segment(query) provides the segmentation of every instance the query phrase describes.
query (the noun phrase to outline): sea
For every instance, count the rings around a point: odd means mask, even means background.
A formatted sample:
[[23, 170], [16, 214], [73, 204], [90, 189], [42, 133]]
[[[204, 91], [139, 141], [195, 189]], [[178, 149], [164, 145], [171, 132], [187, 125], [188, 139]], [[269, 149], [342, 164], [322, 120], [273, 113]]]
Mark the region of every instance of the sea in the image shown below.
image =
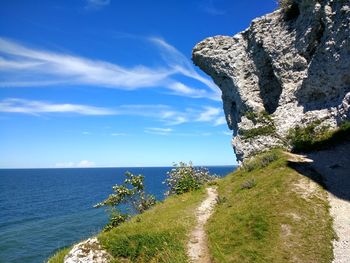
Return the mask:
[[[98, 233], [108, 221], [108, 214], [105, 208], [92, 208], [96, 204], [104, 200], [112, 193], [112, 185], [121, 184], [125, 178], [124, 174], [128, 171], [134, 174], [143, 174], [145, 178], [145, 186], [147, 192], [156, 196], [158, 200], [163, 200], [166, 189], [166, 185], [162, 183], [166, 178], [166, 173], [172, 167], [155, 167], [135, 168], [130, 167], [126, 168], [82, 168], [60, 169], [0, 169], [0, 263], [37, 263], [46, 262], [48, 258], [61, 248], [69, 246]], [[210, 173], [224, 176], [235, 170], [236, 166], [209, 166]]]

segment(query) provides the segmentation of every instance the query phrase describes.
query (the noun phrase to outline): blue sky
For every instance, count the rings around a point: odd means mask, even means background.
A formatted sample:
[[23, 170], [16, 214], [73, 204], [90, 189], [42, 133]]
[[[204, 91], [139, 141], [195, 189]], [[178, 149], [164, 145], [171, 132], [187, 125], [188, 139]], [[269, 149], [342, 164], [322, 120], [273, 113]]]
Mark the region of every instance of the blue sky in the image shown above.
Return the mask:
[[276, 9], [275, 0], [247, 0], [243, 1], [221, 0], [182, 0], [158, 1], [130, 0], [126, 1], [108, 0], [41, 1], [36, 0], [2, 0], [0, 7], [0, 168], [139, 166], [170, 166], [173, 162], [192, 161], [197, 165], [231, 165], [236, 163], [230, 141], [232, 136], [225, 123], [220, 92], [211, 79], [191, 63], [191, 51], [195, 44], [207, 37], [218, 35], [233, 35], [249, 26], [251, 20]]

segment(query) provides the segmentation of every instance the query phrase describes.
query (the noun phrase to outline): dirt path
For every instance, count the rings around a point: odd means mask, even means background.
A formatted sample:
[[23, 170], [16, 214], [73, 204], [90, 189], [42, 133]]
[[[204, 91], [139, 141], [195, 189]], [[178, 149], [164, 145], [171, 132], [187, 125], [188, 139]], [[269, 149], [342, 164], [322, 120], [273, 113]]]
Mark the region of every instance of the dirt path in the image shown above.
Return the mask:
[[205, 224], [210, 217], [213, 212], [214, 207], [217, 201], [217, 196], [218, 196], [216, 188], [209, 187], [205, 190], [207, 190], [208, 196], [207, 197], [196, 210], [197, 225], [191, 233], [189, 242], [187, 246], [188, 255], [190, 259], [190, 262], [195, 263], [211, 263], [210, 258], [207, 241], [207, 236], [204, 228]]
[[312, 166], [322, 175], [324, 182], [329, 193], [330, 212], [334, 220], [333, 226], [339, 240], [333, 240], [333, 246], [334, 258], [333, 263], [350, 263], [350, 142], [346, 142], [337, 146], [336, 146], [329, 150], [319, 151], [308, 155], [309, 158], [313, 160]]
[[289, 160], [293, 162], [308, 163], [309, 167], [313, 168], [322, 178], [322, 181], [328, 192], [328, 196], [330, 207], [330, 213], [334, 220], [333, 225], [334, 230], [338, 236], [338, 240], [333, 240], [333, 247], [334, 259], [332, 263], [350, 263], [350, 142], [347, 141], [339, 145], [335, 146], [330, 149], [313, 152], [304, 156], [289, 154]]

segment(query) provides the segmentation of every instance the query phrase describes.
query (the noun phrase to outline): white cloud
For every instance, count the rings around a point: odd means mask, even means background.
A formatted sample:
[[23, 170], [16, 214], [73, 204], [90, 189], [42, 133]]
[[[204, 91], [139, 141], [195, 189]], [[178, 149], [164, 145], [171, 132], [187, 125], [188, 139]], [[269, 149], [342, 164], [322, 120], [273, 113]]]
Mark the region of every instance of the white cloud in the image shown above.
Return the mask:
[[110, 0], [86, 0], [86, 4], [85, 8], [90, 9], [99, 9], [109, 5], [110, 4]]
[[173, 46], [168, 43], [163, 39], [154, 37], [149, 39], [152, 42], [161, 50], [163, 57], [167, 64], [177, 72], [183, 75], [196, 80], [206, 85], [211, 91], [213, 93], [211, 97], [220, 97], [220, 92], [218, 88], [210, 79], [203, 77], [195, 71], [194, 67], [191, 61], [184, 55]]
[[82, 134], [85, 135], [91, 135], [91, 132], [85, 131], [83, 131]]
[[221, 116], [215, 120], [214, 125], [217, 126], [222, 125], [227, 123], [226, 120], [227, 119], [223, 116]]
[[[0, 112], [9, 113], [28, 114], [38, 116], [45, 114], [55, 113], [62, 114], [74, 114], [92, 116], [104, 116], [108, 115], [123, 116], [134, 116], [150, 118], [170, 126], [178, 125], [191, 122], [206, 122], [211, 123], [215, 126], [221, 125], [226, 123], [223, 116], [223, 111], [219, 108], [209, 106], [198, 108], [188, 108], [184, 110], [177, 110], [170, 106], [161, 104], [149, 105], [122, 105], [111, 108], [99, 107], [87, 105], [75, 104], [60, 104], [44, 101], [28, 100], [16, 98], [7, 98], [0, 101]], [[82, 134], [87, 135], [92, 133], [88, 131], [83, 131]], [[112, 134], [112, 136], [119, 136], [125, 134], [117, 133]], [[164, 130], [160, 132], [166, 132]]]
[[86, 160], [81, 160], [81, 161], [76, 163], [74, 162], [60, 162], [55, 164], [55, 167], [58, 168], [85, 168], [94, 167], [96, 166], [94, 162]]
[[94, 167], [95, 165], [95, 163], [91, 161], [85, 160], [83, 160], [79, 162], [76, 166], [76, 167], [83, 168]]
[[[13, 86], [29, 85], [33, 82], [34, 85], [43, 80], [45, 85], [50, 83], [57, 84], [71, 83], [72, 84], [99, 85], [106, 87], [112, 87], [120, 89], [131, 89], [154, 86], [154, 84], [160, 84], [174, 71], [167, 69], [151, 69], [143, 66], [139, 66], [129, 69], [121, 67], [117, 65], [106, 62], [87, 59], [69, 55], [31, 49], [7, 40], [0, 38], [0, 52], [13, 57], [11, 61], [0, 60], [0, 68], [7, 71], [23, 66], [21, 71], [16, 70], [14, 76], [10, 75], [13, 79], [0, 83], [1, 87], [6, 85]], [[28, 73], [33, 73], [33, 79], [28, 79]], [[14, 62], [17, 66], [7, 66]], [[20, 79], [25, 77], [27, 79]]]
[[8, 98], [0, 101], [0, 112], [17, 113], [39, 115], [43, 113], [74, 113], [82, 115], [111, 115], [116, 113], [112, 110], [100, 107], [89, 106], [85, 105], [73, 104], [55, 104], [47, 102], [31, 100], [20, 99], [16, 98]]
[[233, 134], [232, 130], [231, 132], [227, 131], [223, 131], [222, 134], [227, 135], [228, 135], [232, 136]]
[[[39, 86], [62, 85], [68, 84], [73, 85], [91, 85], [101, 87], [125, 90], [131, 90], [143, 88], [158, 87], [164, 88], [169, 90], [175, 95], [187, 96], [194, 98], [208, 98], [214, 100], [220, 100], [220, 91], [211, 80], [198, 74], [195, 70], [191, 62], [180, 52], [176, 48], [159, 38], [149, 38], [150, 43], [159, 48], [165, 63], [159, 67], [149, 67], [142, 65], [137, 65], [129, 68], [104, 61], [94, 60], [73, 55], [30, 48], [9, 40], [0, 37], [0, 87], [20, 87]], [[204, 87], [200, 89], [189, 87], [182, 83], [176, 80], [176, 76], [185, 76], [199, 82]]]
[[208, 122], [213, 120], [217, 118], [222, 112], [222, 110], [218, 108], [212, 107], [206, 107], [204, 111], [200, 113], [197, 119], [197, 121], [202, 122]]
[[200, 89], [192, 88], [180, 82], [172, 82], [174, 83], [170, 83], [167, 87], [173, 92], [171, 93], [175, 95], [182, 96], [196, 98], [208, 98], [213, 100], [220, 101], [220, 96], [217, 95], [219, 94], [208, 92], [208, 91], [204, 89]]
[[128, 134], [124, 133], [114, 132], [116, 133], [111, 133], [111, 136], [125, 136]]
[[145, 131], [145, 133], [153, 134], [158, 135], [168, 135], [174, 130], [170, 128], [146, 128]]

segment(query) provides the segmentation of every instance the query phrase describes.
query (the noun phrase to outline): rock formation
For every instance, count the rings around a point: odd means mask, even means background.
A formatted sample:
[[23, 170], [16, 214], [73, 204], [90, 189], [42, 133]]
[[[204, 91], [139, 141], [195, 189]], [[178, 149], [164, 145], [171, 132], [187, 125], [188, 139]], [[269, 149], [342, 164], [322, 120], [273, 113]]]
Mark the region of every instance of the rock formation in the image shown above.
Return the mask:
[[91, 262], [98, 263], [106, 263], [110, 262], [113, 258], [109, 253], [104, 250], [96, 237], [93, 237], [79, 243], [75, 245], [65, 257], [64, 259], [64, 263], [93, 263]]
[[196, 45], [193, 50], [193, 62], [212, 77], [214, 81], [222, 91], [223, 106], [229, 128], [233, 130], [233, 144], [237, 158], [240, 161], [270, 147], [286, 145], [286, 136], [292, 127], [307, 125], [317, 120], [331, 128], [336, 128], [342, 121], [350, 119], [350, 0], [288, 0], [289, 5], [270, 14], [253, 20], [248, 29], [232, 37], [228, 36], [217, 36], [208, 38]]

